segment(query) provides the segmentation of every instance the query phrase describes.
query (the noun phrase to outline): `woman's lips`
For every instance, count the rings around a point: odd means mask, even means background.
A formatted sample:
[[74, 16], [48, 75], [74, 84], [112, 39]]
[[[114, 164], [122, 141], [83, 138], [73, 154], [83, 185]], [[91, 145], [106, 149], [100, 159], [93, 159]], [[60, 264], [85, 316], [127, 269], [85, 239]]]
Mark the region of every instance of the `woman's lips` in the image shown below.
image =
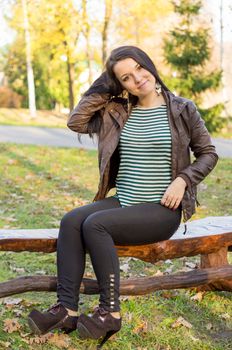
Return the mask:
[[138, 87], [139, 89], [143, 87], [147, 82], [146, 80], [145, 82]]

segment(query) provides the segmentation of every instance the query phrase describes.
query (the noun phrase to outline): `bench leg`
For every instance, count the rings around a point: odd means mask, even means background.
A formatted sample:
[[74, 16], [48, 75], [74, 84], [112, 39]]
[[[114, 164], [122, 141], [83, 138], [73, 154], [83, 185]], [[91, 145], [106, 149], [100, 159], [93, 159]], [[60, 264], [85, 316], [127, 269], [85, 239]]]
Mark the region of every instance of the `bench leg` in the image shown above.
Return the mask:
[[[200, 267], [202, 268], [219, 267], [223, 268], [223, 266], [228, 266], [229, 264], [227, 256], [228, 251], [228, 247], [223, 247], [216, 252], [208, 254], [201, 254], [201, 262]], [[212, 291], [216, 290], [223, 291], [232, 291], [232, 281], [231, 279], [227, 279], [223, 278], [225, 279], [218, 280], [207, 285], [201, 286], [196, 289], [203, 291]]]

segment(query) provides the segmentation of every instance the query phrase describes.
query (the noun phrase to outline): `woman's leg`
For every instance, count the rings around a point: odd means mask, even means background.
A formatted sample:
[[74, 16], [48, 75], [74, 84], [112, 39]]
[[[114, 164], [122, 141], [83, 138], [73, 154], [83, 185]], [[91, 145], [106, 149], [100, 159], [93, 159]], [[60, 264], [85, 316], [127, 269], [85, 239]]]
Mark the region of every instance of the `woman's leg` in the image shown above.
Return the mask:
[[83, 243], [81, 231], [84, 220], [90, 215], [100, 210], [107, 210], [111, 208], [116, 208], [121, 206], [116, 198], [110, 197], [72, 210], [63, 217], [61, 221], [57, 245], [57, 264], [58, 280], [57, 289], [58, 301], [67, 308], [75, 311], [78, 309], [79, 293], [80, 284], [83, 276], [85, 265], [85, 247]]
[[145, 203], [123, 208], [115, 208], [99, 211], [89, 215], [83, 223], [82, 229], [83, 231], [83, 239], [86, 247], [89, 252], [95, 273], [99, 284], [100, 292], [100, 307], [104, 308], [106, 311], [115, 312], [119, 311], [119, 265], [117, 253], [114, 244], [126, 245], [145, 244], [169, 239], [177, 229], [180, 223], [182, 210], [178, 209], [174, 211], [156, 203]]
[[35, 309], [31, 311], [28, 317], [29, 326], [34, 334], [44, 334], [51, 330], [58, 328], [63, 330], [68, 333], [76, 329], [77, 321], [77, 316], [75, 312], [78, 306], [79, 293], [79, 289], [83, 274], [85, 265], [85, 248], [81, 236], [81, 230], [83, 221], [91, 214], [100, 210], [106, 210], [109, 208], [115, 208], [119, 207], [119, 201], [115, 198], [109, 198], [75, 209], [65, 215], [61, 222], [60, 230], [58, 239], [57, 254], [58, 278], [58, 286], [57, 290], [58, 294], [58, 303], [45, 312], [41, 312]]

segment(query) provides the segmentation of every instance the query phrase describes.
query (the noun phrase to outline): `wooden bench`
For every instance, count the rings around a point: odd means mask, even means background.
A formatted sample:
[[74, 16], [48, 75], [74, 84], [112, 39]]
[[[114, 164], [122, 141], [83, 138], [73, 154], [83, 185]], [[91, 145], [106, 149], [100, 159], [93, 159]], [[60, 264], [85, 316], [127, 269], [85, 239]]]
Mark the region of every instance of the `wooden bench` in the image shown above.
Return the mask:
[[[150, 263], [155, 263], [162, 260], [193, 256], [200, 254], [201, 258], [200, 266], [192, 271], [185, 272], [169, 275], [145, 277], [121, 280], [121, 284], [120, 289], [121, 295], [138, 295], [147, 294], [155, 290], [196, 287], [201, 290], [217, 290], [232, 291], [232, 265], [228, 264], [227, 255], [228, 251], [232, 251], [232, 216], [226, 217], [210, 217], [203, 219], [192, 221], [187, 224], [187, 231], [184, 235], [184, 226], [182, 223], [174, 236], [169, 240], [151, 244], [135, 246], [117, 246], [119, 257], [134, 257]], [[0, 230], [0, 251], [7, 251], [20, 252], [24, 251], [49, 253], [56, 251], [58, 229], [24, 230], [3, 230]], [[24, 276], [0, 283], [0, 297], [3, 297], [28, 291], [56, 291], [56, 276]], [[98, 293], [98, 285], [96, 280], [83, 278], [81, 289], [81, 293], [88, 294], [94, 294]]]

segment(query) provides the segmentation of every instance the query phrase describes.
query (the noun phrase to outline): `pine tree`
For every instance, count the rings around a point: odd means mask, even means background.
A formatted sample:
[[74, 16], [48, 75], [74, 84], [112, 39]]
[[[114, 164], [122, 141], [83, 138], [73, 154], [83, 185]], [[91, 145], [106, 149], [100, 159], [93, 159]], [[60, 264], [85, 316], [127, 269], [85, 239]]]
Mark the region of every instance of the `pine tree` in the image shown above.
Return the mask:
[[202, 94], [208, 90], [215, 91], [220, 85], [222, 74], [220, 70], [208, 71], [207, 66], [211, 54], [209, 45], [210, 37], [209, 28], [206, 28], [198, 21], [199, 13], [202, 7], [202, 0], [181, 0], [177, 1], [173, 1], [174, 10], [179, 16], [179, 24], [169, 32], [168, 38], [164, 40], [164, 55], [167, 62], [173, 69], [177, 75], [171, 79], [168, 85], [180, 95], [187, 98], [193, 99], [197, 105], [201, 114], [205, 121], [207, 127], [210, 132], [218, 130], [224, 125], [223, 120], [220, 116], [223, 110], [223, 104], [217, 104], [207, 109], [200, 108], [202, 101]]

